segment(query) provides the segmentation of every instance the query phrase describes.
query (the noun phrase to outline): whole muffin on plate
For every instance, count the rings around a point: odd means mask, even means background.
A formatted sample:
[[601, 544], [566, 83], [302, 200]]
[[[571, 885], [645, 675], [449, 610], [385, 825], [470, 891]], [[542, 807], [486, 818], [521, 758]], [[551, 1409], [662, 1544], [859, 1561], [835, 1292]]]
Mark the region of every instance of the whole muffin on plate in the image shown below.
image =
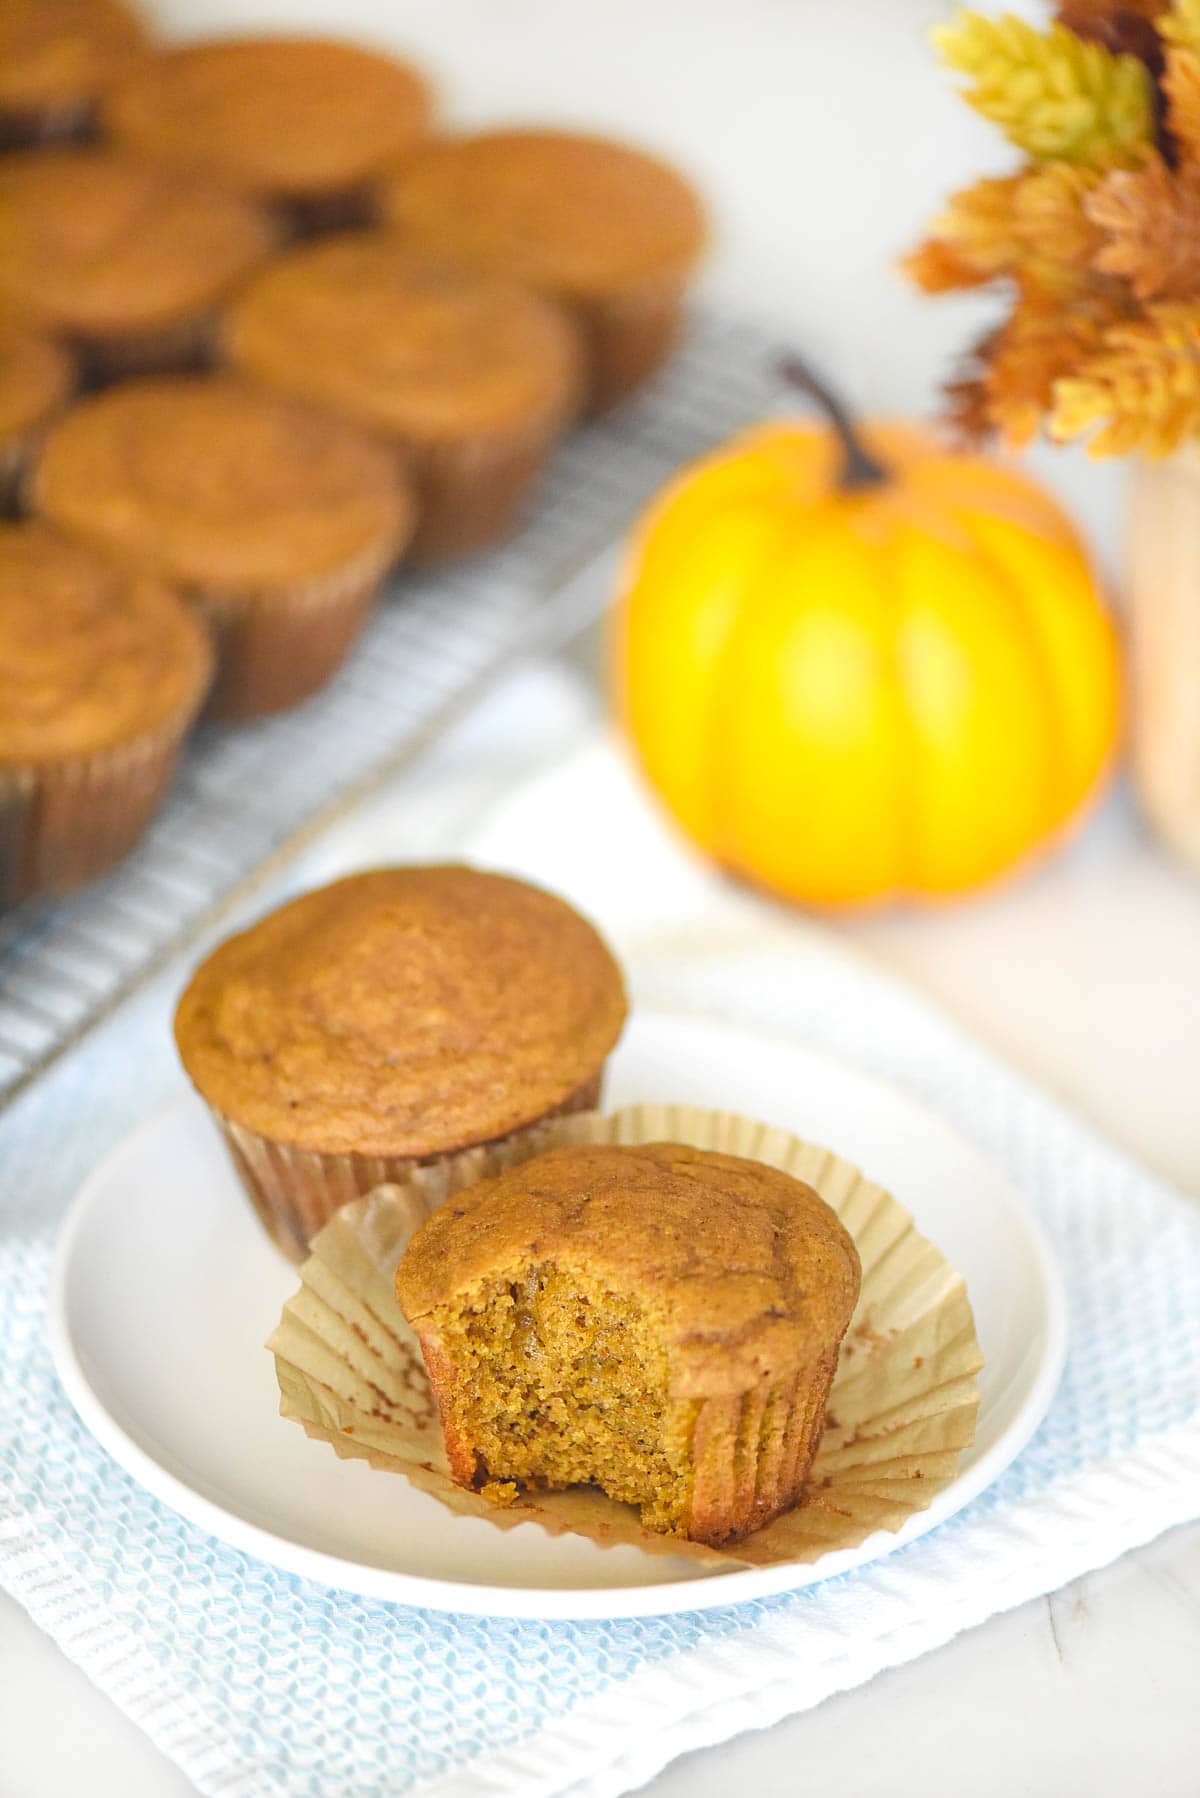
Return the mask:
[[529, 285], [561, 301], [580, 324], [588, 353], [591, 408], [604, 408], [641, 384], [665, 360], [679, 333], [683, 292], [705, 245], [704, 209], [689, 184], [669, 166], [630, 147], [600, 137], [524, 128], [435, 140], [412, 155], [380, 187], [380, 213], [411, 245]]
[[315, 691], [334, 672], [357, 635], [409, 531], [412, 509], [390, 453], [341, 420], [221, 376], [153, 378], [110, 389], [79, 404], [47, 436], [30, 486], [34, 508], [61, 529], [178, 585], [206, 619], [217, 641], [218, 667], [209, 714], [220, 719], [242, 719], [287, 708]]
[[217, 948], [197, 969], [178, 1006], [174, 1031], [183, 1065], [221, 1127], [248, 1191], [276, 1243], [296, 1258], [339, 1205], [384, 1182], [481, 1145], [523, 1138], [545, 1119], [595, 1104], [606, 1059], [620, 1033], [627, 1009], [620, 971], [598, 932], [563, 900], [521, 881], [459, 865], [387, 867], [356, 874], [293, 900]]
[[74, 387], [75, 374], [72, 358], [62, 346], [6, 318], [0, 310], [0, 516], [19, 509], [23, 485], [43, 429], [64, 407]]
[[364, 233], [325, 240], [278, 259], [253, 280], [226, 317], [223, 336], [228, 359], [243, 372], [267, 384], [343, 413], [401, 448], [417, 494], [419, 515], [409, 556], [425, 562], [482, 548], [510, 531], [554, 440], [575, 410], [582, 388], [582, 355], [576, 332], [559, 308], [514, 284], [415, 255], [382, 233]]
[[133, 847], [169, 787], [182, 738], [201, 705], [211, 673], [212, 655], [206, 634], [180, 597], [155, 578], [121, 568], [37, 524], [0, 525], [0, 903], [12, 904], [34, 895], [65, 892], [103, 871]]
[[103, 86], [134, 63], [146, 46], [146, 34], [139, 16], [119, 0], [4, 0], [0, 10], [0, 150], [83, 136], [93, 127], [96, 99]]
[[418, 1338], [439, 1407], [452, 1477], [503, 1504], [517, 1486], [599, 1485], [611, 1498], [639, 1506], [645, 1527], [715, 1545], [736, 1542], [798, 1502], [821, 1435], [828, 1392], [859, 1292], [861, 1269], [855, 1245], [833, 1212], [809, 1186], [765, 1164], [677, 1144], [581, 1146], [556, 1147], [455, 1195], [431, 1214], [412, 1239], [396, 1270], [396, 1299]]
[[0, 162], [0, 301], [41, 329], [78, 348], [88, 376], [100, 380], [197, 365], [211, 346], [216, 309], [273, 246], [274, 234], [263, 214], [243, 199], [211, 189], [191, 177], [144, 166], [123, 155], [87, 150], [56, 150], [11, 157]]
[[273, 203], [287, 223], [300, 230], [339, 228], [363, 222], [369, 209], [369, 182], [389, 161], [407, 154], [427, 130], [432, 109], [431, 92], [421, 75], [407, 63], [341, 40], [264, 36], [215, 39], [163, 49], [111, 86], [105, 98], [102, 122], [115, 139], [141, 155], [177, 169], [201, 173], [233, 191]]

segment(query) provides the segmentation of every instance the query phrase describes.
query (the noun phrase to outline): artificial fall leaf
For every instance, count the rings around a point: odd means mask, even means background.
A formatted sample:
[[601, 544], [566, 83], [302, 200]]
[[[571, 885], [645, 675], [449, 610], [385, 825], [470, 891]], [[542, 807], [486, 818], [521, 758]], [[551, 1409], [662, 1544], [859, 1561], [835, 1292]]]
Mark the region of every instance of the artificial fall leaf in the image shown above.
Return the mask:
[[1173, 0], [1158, 22], [1159, 35], [1169, 43], [1200, 52], [1200, 0]]
[[1001, 330], [996, 328], [981, 336], [962, 357], [953, 377], [943, 387], [945, 420], [953, 437], [965, 447], [978, 447], [994, 436], [996, 429], [985, 385], [985, 376]]
[[1058, 265], [1079, 269], [1091, 263], [1103, 240], [1101, 232], [1089, 214], [1089, 199], [1103, 178], [1100, 171], [1065, 162], [1053, 162], [1035, 168], [1019, 180], [1013, 200], [1013, 232], [1028, 257], [1042, 274]]
[[1200, 164], [1200, 54], [1188, 49], [1172, 48], [1168, 51], [1162, 85], [1169, 107], [1169, 126], [1176, 147], [1177, 161], [1185, 166], [1190, 163]]
[[1174, 172], [1158, 159], [1138, 171], [1114, 171], [1086, 201], [1089, 216], [1108, 239], [1093, 261], [1098, 271], [1127, 279], [1138, 299], [1164, 298], [1179, 299], [1200, 292], [1200, 168], [1190, 164]]
[[1100, 172], [1073, 164], [1057, 162], [1038, 165], [1014, 177], [983, 179], [953, 195], [933, 225], [933, 236], [904, 264], [911, 277], [931, 293], [978, 285], [1005, 275], [1033, 281], [1049, 292], [1073, 290], [1104, 243], [1104, 235], [1088, 216], [1084, 204], [1102, 178]]
[[1138, 451], [1154, 456], [1167, 455], [1200, 429], [1200, 304], [1167, 303], [1148, 308], [1142, 319], [1117, 325], [1108, 330], [1101, 348], [1075, 372], [1055, 382], [1050, 432], [1060, 442], [1089, 434], [1088, 452], [1097, 456]]
[[932, 233], [982, 279], [990, 279], [1011, 271], [1020, 259], [1021, 245], [1014, 231], [1014, 207], [1021, 176], [984, 178], [952, 195], [941, 213], [933, 220]]
[[972, 80], [965, 97], [974, 108], [1002, 127], [1012, 142], [1037, 158], [1108, 165], [1125, 158], [1133, 146], [1149, 141], [1153, 131], [1152, 83], [1145, 65], [1133, 55], [1114, 55], [1096, 43], [1086, 42], [1056, 21], [1045, 32], [1010, 14], [997, 19], [963, 10], [953, 22], [935, 30], [932, 41], [950, 67]]
[[1112, 39], [1126, 20], [1136, 19], [1153, 24], [1167, 8], [1171, 0], [1061, 0], [1056, 12], [1056, 19], [1078, 36], [1113, 47]]
[[1117, 316], [1104, 301], [1094, 300], [1063, 310], [1046, 309], [1038, 304], [1018, 303], [1007, 322], [997, 332], [982, 377], [990, 418], [1009, 444], [1017, 448], [1034, 438], [1044, 415], [1053, 402], [1056, 383], [1097, 352], [1104, 342], [1106, 330]]
[[937, 294], [984, 285], [991, 277], [974, 269], [948, 244], [935, 236], [922, 241], [916, 248], [901, 259], [900, 268], [925, 293]]

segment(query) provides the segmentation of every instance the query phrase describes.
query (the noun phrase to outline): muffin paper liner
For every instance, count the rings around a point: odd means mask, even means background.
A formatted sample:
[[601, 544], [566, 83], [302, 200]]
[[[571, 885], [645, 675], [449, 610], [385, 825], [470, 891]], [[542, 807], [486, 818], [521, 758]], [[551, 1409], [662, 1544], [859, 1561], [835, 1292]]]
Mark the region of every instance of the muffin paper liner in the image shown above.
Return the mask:
[[18, 515], [21, 509], [25, 479], [35, 457], [40, 436], [38, 429], [10, 438], [0, 446], [0, 518]]
[[675, 284], [635, 289], [626, 293], [577, 299], [568, 307], [581, 330], [587, 352], [588, 382], [586, 409], [589, 414], [599, 414], [639, 389], [671, 355], [682, 332], [685, 281]]
[[[831, 1151], [746, 1117], [683, 1106], [642, 1105], [607, 1116], [592, 1112], [559, 1117], [539, 1129], [537, 1140], [510, 1144], [499, 1154], [484, 1149], [378, 1189], [341, 1210], [314, 1240], [296, 1292], [266, 1346], [274, 1354], [283, 1415], [337, 1452], [404, 1476], [458, 1514], [485, 1518], [500, 1530], [534, 1520], [552, 1534], [575, 1532], [602, 1546], [626, 1544], [716, 1567], [815, 1562], [828, 1552], [856, 1547], [877, 1531], [896, 1531], [955, 1477], [960, 1453], [973, 1442], [979, 1397], [974, 1377], [983, 1363], [964, 1281], [891, 1195]], [[417, 1344], [393, 1296], [394, 1269], [409, 1238], [432, 1208], [466, 1184], [560, 1142], [641, 1143], [671, 1140], [763, 1161], [810, 1183], [836, 1212], [858, 1246], [863, 1272], [861, 1295], [833, 1379], [820, 1442], [801, 1503], [728, 1550], [648, 1532], [633, 1507], [616, 1503], [592, 1487], [559, 1492], [523, 1491], [504, 1509], [450, 1481], [436, 1408]], [[800, 1406], [780, 1452], [799, 1458], [816, 1420]], [[746, 1398], [703, 1401], [707, 1405], [743, 1407], [756, 1401]]]
[[182, 741], [191, 722], [194, 708], [157, 731], [100, 752], [38, 763], [0, 765], [0, 904], [13, 904], [34, 896], [67, 892], [102, 873], [133, 849], [170, 788]]
[[599, 1101], [602, 1069], [575, 1091], [551, 1117], [518, 1129], [498, 1141], [420, 1162], [411, 1157], [321, 1153], [286, 1145], [250, 1130], [214, 1109], [212, 1114], [222, 1132], [239, 1175], [268, 1234], [285, 1255], [302, 1262], [311, 1241], [341, 1207], [387, 1184], [419, 1180], [421, 1191], [429, 1195], [426, 1209], [496, 1168], [529, 1158], [558, 1139], [550, 1133], [564, 1113], [588, 1111]]
[[287, 709], [314, 693], [332, 677], [359, 634], [404, 540], [399, 532], [331, 576], [267, 593], [190, 588], [188, 596], [208, 625], [217, 653], [217, 671], [206, 712], [208, 719], [223, 721], [245, 720]]

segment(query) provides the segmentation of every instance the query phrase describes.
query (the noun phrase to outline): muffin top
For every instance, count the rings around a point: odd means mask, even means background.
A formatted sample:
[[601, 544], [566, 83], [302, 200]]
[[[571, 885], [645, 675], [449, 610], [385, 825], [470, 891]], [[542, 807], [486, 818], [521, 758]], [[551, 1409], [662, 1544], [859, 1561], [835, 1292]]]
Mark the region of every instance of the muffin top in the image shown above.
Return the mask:
[[441, 139], [423, 147], [382, 184], [380, 200], [384, 215], [412, 244], [568, 297], [603, 296], [643, 285], [679, 281], [699, 258], [705, 239], [704, 213], [691, 187], [671, 168], [632, 148], [600, 138], [528, 128]]
[[270, 591], [342, 572], [362, 558], [384, 559], [402, 543], [411, 513], [392, 455], [348, 424], [287, 399], [218, 376], [150, 378], [107, 390], [81, 403], [49, 432], [31, 484], [34, 508], [60, 527], [122, 557], [188, 586]]
[[292, 901], [219, 947], [198, 969], [180, 1001], [174, 1029], [183, 1064], [204, 1098], [226, 1116], [266, 1137], [321, 1152], [427, 1157], [500, 1137], [557, 1109], [596, 1073], [620, 1033], [627, 1008], [619, 969], [598, 933], [563, 900], [518, 880], [458, 865], [383, 868], [345, 878]]
[[0, 447], [34, 429], [64, 404], [73, 386], [74, 373], [70, 356], [63, 348], [0, 316]]
[[284, 198], [327, 193], [360, 184], [391, 159], [406, 153], [428, 127], [432, 97], [422, 77], [408, 64], [345, 42], [312, 38], [247, 37], [209, 40], [159, 51], [115, 84], [104, 99], [103, 121], [116, 140], [161, 163], [204, 173], [236, 191]]
[[135, 14], [117, 0], [5, 0], [0, 9], [0, 108], [20, 112], [59, 108], [90, 101], [99, 89], [134, 61], [145, 45], [145, 31]]
[[81, 546], [64, 541], [40, 524], [0, 525], [0, 764], [46, 761], [107, 748], [136, 738], [197, 710], [211, 675], [212, 654], [206, 633], [182, 599], [154, 578], [121, 570]]
[[265, 217], [243, 200], [210, 189], [185, 176], [140, 165], [121, 154], [80, 150], [56, 150], [9, 157], [0, 162], [0, 297], [43, 327], [68, 333], [121, 335], [171, 324], [212, 306], [268, 252], [274, 239]]
[[396, 1273], [396, 1300], [414, 1326], [444, 1307], [462, 1308], [482, 1282], [514, 1279], [543, 1263], [583, 1272], [642, 1302], [660, 1321], [669, 1356], [671, 1391], [680, 1396], [734, 1392], [798, 1366], [841, 1338], [857, 1301], [861, 1267], [854, 1244], [834, 1213], [809, 1186], [766, 1164], [669, 1142], [638, 1146], [580, 1145], [555, 1148], [456, 1194], [433, 1212], [410, 1241]]
[[573, 410], [580, 384], [580, 351], [573, 328], [551, 303], [522, 288], [413, 254], [383, 233], [363, 233], [330, 239], [277, 260], [254, 280], [225, 319], [225, 341], [230, 359], [247, 373], [289, 392], [338, 409], [381, 431], [422, 442], [456, 438], [464, 432], [559, 424]]

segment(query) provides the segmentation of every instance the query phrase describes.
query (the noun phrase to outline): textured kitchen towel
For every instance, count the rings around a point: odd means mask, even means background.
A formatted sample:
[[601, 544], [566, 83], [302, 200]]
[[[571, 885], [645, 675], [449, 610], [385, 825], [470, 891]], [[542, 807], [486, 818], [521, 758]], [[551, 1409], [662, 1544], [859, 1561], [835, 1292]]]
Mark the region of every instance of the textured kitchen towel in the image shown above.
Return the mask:
[[[1006, 1171], [1036, 1211], [1060, 1254], [1071, 1301], [1071, 1348], [1064, 1382], [1044, 1426], [1008, 1473], [951, 1522], [878, 1563], [798, 1594], [692, 1615], [587, 1624], [486, 1621], [391, 1606], [311, 1585], [228, 1549], [152, 1500], [87, 1436], [58, 1387], [45, 1343], [44, 1300], [54, 1232], [78, 1180], [148, 1107], [178, 1084], [166, 1027], [180, 969], [141, 996], [25, 1096], [0, 1123], [0, 1581], [123, 1708], [214, 1798], [358, 1798], [415, 1792], [426, 1798], [600, 1798], [636, 1787], [674, 1755], [805, 1708], [1200, 1513], [1200, 1210], [1097, 1139], [906, 989], [851, 957], [829, 933], [728, 893], [665, 838], [606, 745], [564, 757], [571, 711], [558, 687], [527, 678], [494, 703], [468, 757], [402, 786], [366, 821], [323, 846], [308, 872], [325, 873], [372, 855], [469, 848], [481, 858], [541, 874], [583, 901], [616, 938], [640, 1000], [760, 1022], [888, 1078], [940, 1112]], [[520, 769], [526, 723], [557, 704], [561, 731], [535, 746], [560, 764], [480, 822], [480, 806]]]

